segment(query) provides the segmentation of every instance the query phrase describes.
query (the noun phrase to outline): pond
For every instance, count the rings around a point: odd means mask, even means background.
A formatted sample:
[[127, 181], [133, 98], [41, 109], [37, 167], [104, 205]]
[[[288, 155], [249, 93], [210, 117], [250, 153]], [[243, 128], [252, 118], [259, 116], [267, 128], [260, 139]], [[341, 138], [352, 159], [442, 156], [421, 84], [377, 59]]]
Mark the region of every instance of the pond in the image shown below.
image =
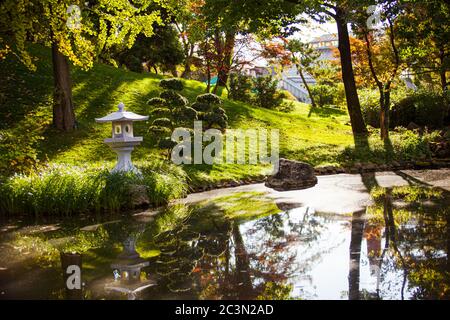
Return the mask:
[[[374, 188], [371, 193], [374, 200], [365, 210], [343, 214], [317, 212], [311, 207], [278, 204], [263, 192], [239, 192], [187, 205], [175, 204], [159, 211], [148, 211], [109, 217], [94, 217], [87, 215], [57, 219], [43, 218], [32, 221], [17, 218], [4, 221], [0, 228], [0, 299], [63, 299], [67, 297], [61, 261], [76, 251], [83, 285], [78, 297], [87, 299], [450, 299], [450, 219], [448, 195], [437, 189], [413, 186], [392, 188]], [[69, 254], [61, 259], [61, 251]]]

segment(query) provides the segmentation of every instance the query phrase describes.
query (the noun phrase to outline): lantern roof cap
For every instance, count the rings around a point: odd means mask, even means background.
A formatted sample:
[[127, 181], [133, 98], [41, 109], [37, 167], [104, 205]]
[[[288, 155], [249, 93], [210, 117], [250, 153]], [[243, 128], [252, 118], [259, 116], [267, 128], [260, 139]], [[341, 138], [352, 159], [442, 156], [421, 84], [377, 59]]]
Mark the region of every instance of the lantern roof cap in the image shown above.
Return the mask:
[[95, 121], [101, 123], [107, 122], [124, 121], [139, 121], [148, 120], [149, 116], [143, 116], [129, 111], [125, 111], [124, 108], [125, 106], [123, 102], [120, 102], [118, 106], [118, 111], [109, 114], [104, 117], [100, 118], [96, 118]]

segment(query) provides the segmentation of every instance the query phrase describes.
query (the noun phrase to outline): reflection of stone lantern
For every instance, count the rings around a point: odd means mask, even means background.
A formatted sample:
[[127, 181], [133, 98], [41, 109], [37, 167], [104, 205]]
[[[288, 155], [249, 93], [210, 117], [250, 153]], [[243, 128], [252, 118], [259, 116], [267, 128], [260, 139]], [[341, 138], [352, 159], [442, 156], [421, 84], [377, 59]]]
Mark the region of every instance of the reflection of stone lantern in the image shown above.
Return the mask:
[[149, 262], [141, 258], [136, 250], [135, 246], [137, 238], [136, 235], [130, 235], [123, 243], [124, 247], [123, 251], [117, 258], [115, 262], [110, 265], [114, 272], [115, 281], [106, 285], [105, 288], [106, 291], [113, 291], [127, 294], [129, 300], [135, 300], [137, 294], [147, 288], [156, 285], [155, 281], [151, 279], [141, 279], [141, 269], [148, 266]]
[[105, 139], [104, 142], [110, 146], [118, 155], [118, 163], [112, 171], [115, 172], [131, 172], [140, 173], [134, 166], [131, 161], [131, 153], [135, 146], [139, 145], [143, 141], [143, 137], [134, 137], [133, 132], [133, 121], [139, 121], [148, 120], [148, 116], [142, 116], [128, 111], [124, 111], [124, 104], [120, 103], [118, 106], [118, 111], [111, 113], [104, 117], [95, 119], [98, 123], [112, 122], [112, 138]]

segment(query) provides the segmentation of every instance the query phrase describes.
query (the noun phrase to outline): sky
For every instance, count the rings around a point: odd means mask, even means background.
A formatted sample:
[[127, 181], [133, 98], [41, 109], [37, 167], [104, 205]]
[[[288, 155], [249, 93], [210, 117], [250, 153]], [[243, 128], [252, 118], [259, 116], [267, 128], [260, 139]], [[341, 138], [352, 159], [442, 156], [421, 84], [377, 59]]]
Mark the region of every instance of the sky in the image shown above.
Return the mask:
[[324, 34], [337, 33], [336, 23], [332, 22], [322, 24], [312, 21], [310, 21], [308, 25], [299, 25], [300, 31], [295, 33], [292, 38], [300, 39], [304, 42], [309, 42], [314, 38], [320, 36]]

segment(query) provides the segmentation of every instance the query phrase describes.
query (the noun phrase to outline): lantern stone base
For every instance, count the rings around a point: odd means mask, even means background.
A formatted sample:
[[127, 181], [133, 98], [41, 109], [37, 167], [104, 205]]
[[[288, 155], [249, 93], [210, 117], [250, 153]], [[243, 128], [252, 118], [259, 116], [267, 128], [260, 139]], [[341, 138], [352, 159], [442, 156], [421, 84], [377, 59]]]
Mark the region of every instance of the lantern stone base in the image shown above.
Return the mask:
[[117, 165], [113, 168], [112, 172], [132, 172], [140, 175], [141, 173], [133, 164], [131, 158], [131, 154], [134, 149], [134, 146], [139, 145], [142, 140], [138, 141], [132, 141], [116, 142], [106, 141], [110, 139], [106, 139], [105, 141], [112, 149], [117, 155]]

